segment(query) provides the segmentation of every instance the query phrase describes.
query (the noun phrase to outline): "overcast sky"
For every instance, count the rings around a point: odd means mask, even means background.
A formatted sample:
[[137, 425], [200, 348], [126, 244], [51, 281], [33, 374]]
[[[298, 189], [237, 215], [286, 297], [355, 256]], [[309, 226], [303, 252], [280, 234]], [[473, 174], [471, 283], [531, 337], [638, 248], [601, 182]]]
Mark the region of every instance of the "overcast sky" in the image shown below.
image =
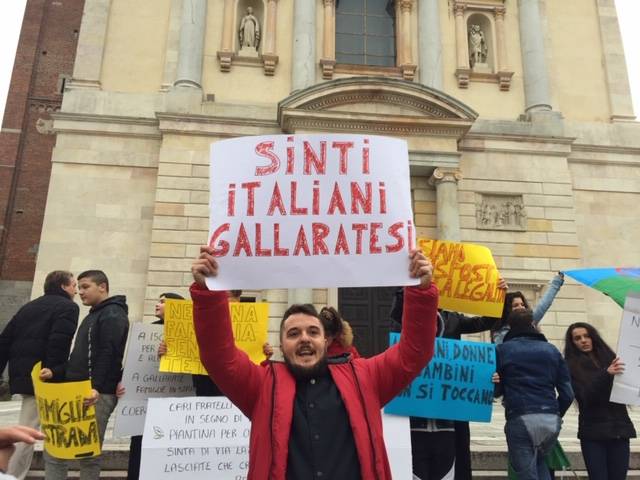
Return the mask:
[[[23, 16], [26, 0], [0, 0], [0, 55], [0, 118], [2, 118], [14, 60], [17, 43]], [[640, 31], [638, 27], [640, 20], [640, 0], [616, 0], [625, 49], [636, 115], [640, 115]], [[594, 0], [582, 0], [586, 1], [596, 1]]]

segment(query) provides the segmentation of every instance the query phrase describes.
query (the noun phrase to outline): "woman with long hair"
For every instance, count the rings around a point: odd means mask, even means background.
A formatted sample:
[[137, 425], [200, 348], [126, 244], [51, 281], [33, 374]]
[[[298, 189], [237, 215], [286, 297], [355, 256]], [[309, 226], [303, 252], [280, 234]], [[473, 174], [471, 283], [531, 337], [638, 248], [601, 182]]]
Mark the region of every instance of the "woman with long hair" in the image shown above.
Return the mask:
[[330, 306], [326, 306], [321, 309], [319, 313], [321, 321], [323, 325], [328, 345], [326, 354], [330, 357], [345, 354], [349, 354], [354, 358], [359, 358], [360, 356], [357, 350], [353, 344], [353, 334], [352, 329], [348, 322], [344, 320], [338, 311], [334, 308]]
[[572, 384], [579, 409], [579, 420], [578, 435], [584, 460], [590, 479], [605, 480], [622, 480], [626, 478], [630, 454], [629, 439], [636, 437], [635, 429], [628, 415], [626, 406], [609, 401], [614, 376], [624, 371], [624, 364], [621, 360], [605, 342], [595, 328], [588, 323], [578, 322], [569, 326], [566, 333], [564, 355], [572, 377]]

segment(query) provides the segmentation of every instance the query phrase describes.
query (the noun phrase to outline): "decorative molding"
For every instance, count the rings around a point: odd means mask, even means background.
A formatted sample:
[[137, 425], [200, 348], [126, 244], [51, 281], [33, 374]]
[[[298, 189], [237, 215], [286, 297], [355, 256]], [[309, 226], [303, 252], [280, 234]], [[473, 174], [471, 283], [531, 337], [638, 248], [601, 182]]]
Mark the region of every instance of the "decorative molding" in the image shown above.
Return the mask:
[[336, 64], [336, 60], [322, 58], [320, 61], [322, 71], [322, 75], [323, 79], [328, 80], [332, 79]]
[[269, 54], [262, 54], [261, 57], [263, 63], [264, 73], [267, 76], [273, 76], [275, 73], [276, 65], [278, 64], [279, 58], [277, 55]]
[[526, 231], [527, 227], [527, 214], [522, 195], [479, 194], [480, 200], [476, 205], [476, 225], [479, 230], [520, 231]]
[[442, 183], [457, 183], [464, 178], [459, 168], [436, 167], [428, 181], [429, 185], [438, 187], [437, 186]]

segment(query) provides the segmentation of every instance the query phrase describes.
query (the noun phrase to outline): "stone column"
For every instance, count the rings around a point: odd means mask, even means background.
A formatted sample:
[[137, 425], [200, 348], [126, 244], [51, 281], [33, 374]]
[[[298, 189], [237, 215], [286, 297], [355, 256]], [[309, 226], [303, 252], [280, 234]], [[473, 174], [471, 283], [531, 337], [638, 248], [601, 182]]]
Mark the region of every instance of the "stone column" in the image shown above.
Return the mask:
[[626, 121], [635, 119], [630, 90], [628, 73], [615, 4], [614, 0], [597, 0], [597, 7], [602, 41], [603, 57], [606, 74], [611, 117], [612, 121]]
[[500, 8], [496, 8], [495, 14], [496, 41], [498, 50], [497, 53], [498, 71], [508, 71], [508, 60], [506, 48], [505, 29], [504, 22], [505, 8], [501, 6]]
[[440, 20], [438, 0], [420, 0], [418, 13], [419, 51], [419, 61], [420, 83], [434, 89], [443, 90], [442, 44], [441, 41]]
[[467, 33], [466, 24], [464, 17], [464, 12], [467, 6], [463, 4], [455, 4], [454, 7], [455, 20], [456, 38], [456, 56], [457, 62], [456, 75], [458, 79], [458, 84], [460, 88], [468, 88], [470, 70], [469, 63]]
[[288, 301], [289, 305], [298, 304], [313, 303], [313, 289], [288, 289]]
[[173, 86], [180, 87], [188, 87], [202, 89], [202, 72], [207, 5], [207, 0], [184, 0], [183, 4], [178, 61], [176, 80]]
[[458, 190], [457, 182], [463, 178], [459, 169], [438, 167], [434, 171], [428, 182], [436, 188], [437, 210], [437, 222], [438, 238], [443, 240], [460, 241], [461, 236], [460, 232], [459, 209], [457, 194]]
[[72, 79], [71, 87], [100, 88], [101, 73], [108, 22], [111, 4], [111, 0], [85, 0], [81, 27], [80, 29]]
[[322, 69], [322, 75], [324, 79], [330, 79], [333, 77], [333, 73], [336, 61], [335, 58], [335, 0], [323, 0], [324, 15], [323, 18], [323, 54], [320, 62]]
[[552, 111], [549, 79], [545, 54], [544, 38], [545, 32], [543, 28], [540, 10], [539, 0], [519, 0], [519, 21], [526, 105], [525, 112], [530, 113]]
[[316, 83], [316, 74], [315, 70], [316, 62], [316, 44], [315, 40], [316, 36], [315, 18], [316, 14], [316, 2], [309, 0], [294, 0], [293, 39], [292, 66], [292, 91], [302, 90]]
[[173, 84], [176, 78], [181, 20], [182, 8], [183, 0], [172, 0], [170, 13], [165, 52], [165, 61], [161, 91], [168, 91]]
[[234, 24], [234, 0], [224, 0], [223, 20], [222, 33], [221, 50], [217, 51], [217, 56], [220, 62], [220, 67], [221, 71], [226, 72], [230, 71], [234, 52], [233, 51], [233, 40], [235, 31]]

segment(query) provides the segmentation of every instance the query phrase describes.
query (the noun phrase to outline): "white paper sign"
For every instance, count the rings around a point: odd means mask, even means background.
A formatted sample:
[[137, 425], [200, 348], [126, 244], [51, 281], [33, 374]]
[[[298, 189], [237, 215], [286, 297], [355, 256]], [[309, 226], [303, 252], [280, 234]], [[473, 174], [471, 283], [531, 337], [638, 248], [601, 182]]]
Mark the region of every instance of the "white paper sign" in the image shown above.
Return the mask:
[[623, 373], [615, 376], [611, 393], [610, 401], [623, 404], [632, 405], [640, 405], [640, 295], [636, 294], [629, 294], [626, 298], [624, 310], [620, 327], [619, 338], [617, 353], [625, 364], [625, 369]]
[[144, 324], [138, 322], [131, 324], [127, 345], [127, 351], [123, 371], [122, 382], [125, 389], [125, 395], [117, 402], [114, 429], [114, 436], [142, 435], [143, 431], [148, 399], [156, 397], [171, 397], [188, 396], [194, 394], [191, 375], [159, 372], [159, 360], [157, 350], [162, 337], [163, 329], [162, 325], [150, 324]]
[[206, 279], [209, 289], [347, 287], [383, 286], [418, 284], [408, 273], [408, 251], [415, 243], [409, 176], [407, 144], [403, 140], [377, 136], [337, 135], [280, 135], [236, 138], [211, 144], [211, 182], [209, 243], [214, 249], [220, 268], [219, 276]]
[[384, 433], [383, 433], [393, 479], [412, 479], [412, 463], [411, 442], [409, 417], [391, 415], [382, 413], [382, 417]]
[[182, 478], [190, 480], [245, 480], [248, 473], [248, 454], [250, 431], [250, 421], [225, 397], [186, 397], [182, 398], [150, 398], [143, 437], [140, 480], [177, 480]]
[[[183, 398], [150, 398], [143, 437], [140, 480], [178, 480], [182, 478], [190, 480], [245, 480], [248, 473], [250, 422], [226, 397], [187, 397]], [[382, 414], [385, 443], [393, 478], [412, 479], [412, 463], [409, 418]]]

